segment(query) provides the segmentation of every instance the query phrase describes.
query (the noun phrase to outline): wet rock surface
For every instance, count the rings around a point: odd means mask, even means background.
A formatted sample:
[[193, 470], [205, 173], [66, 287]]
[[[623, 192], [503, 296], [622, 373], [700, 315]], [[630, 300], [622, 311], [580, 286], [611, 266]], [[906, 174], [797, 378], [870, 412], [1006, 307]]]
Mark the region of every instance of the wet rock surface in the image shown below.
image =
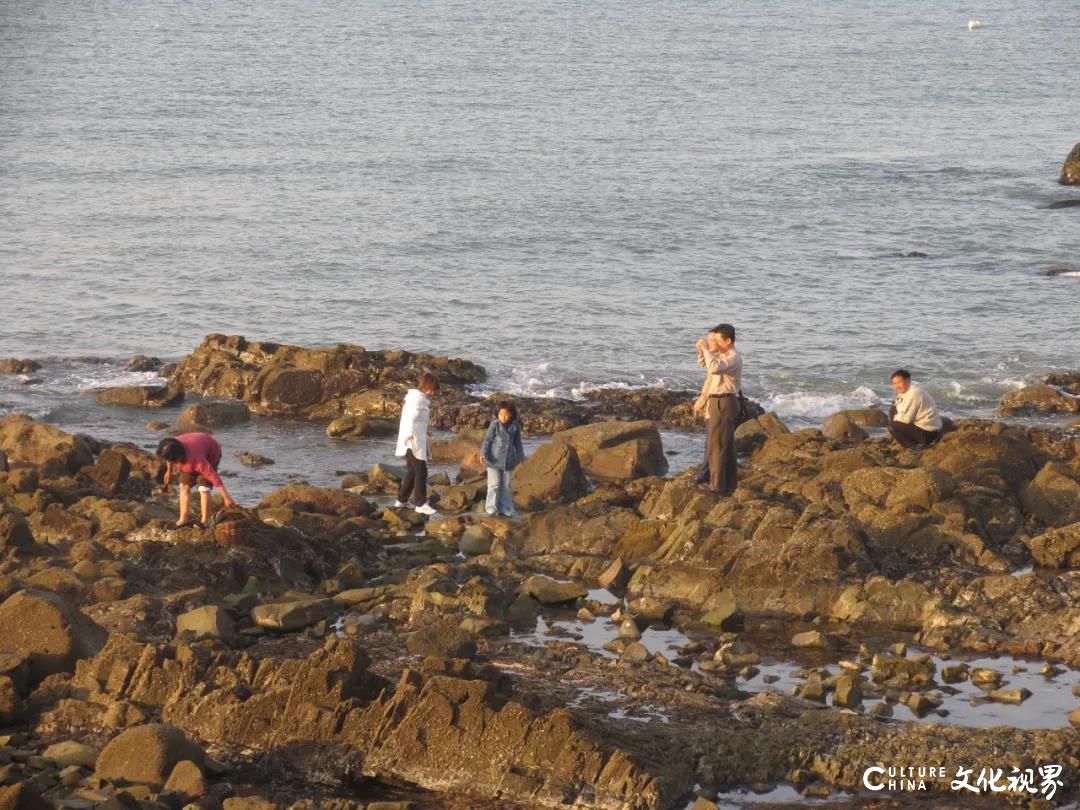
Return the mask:
[[208, 335], [196, 350], [180, 361], [169, 383], [183, 390], [210, 396], [241, 400], [255, 413], [329, 420], [344, 416], [397, 418], [406, 388], [413, 387], [423, 371], [435, 372], [446, 388], [459, 390], [467, 384], [480, 382], [486, 377], [482, 368], [465, 360], [392, 350], [370, 352], [360, 346], [342, 345], [328, 349], [312, 349], [269, 342], [253, 342], [239, 336]]
[[[1080, 660], [1080, 448], [1068, 432], [968, 420], [921, 453], [903, 450], [887, 439], [791, 430], [765, 414], [735, 495], [723, 499], [692, 483], [692, 473], [663, 478], [651, 422], [616, 422], [542, 445], [515, 474], [515, 493], [531, 511], [508, 520], [478, 512], [483, 485], [437, 483], [435, 492], [460, 506], [433, 520], [393, 507], [393, 469], [373, 470], [349, 490], [295, 483], [270, 493], [251, 510], [225, 511], [212, 529], [171, 529], [176, 506], [151, 495], [156, 460], [146, 451], [74, 436], [22, 417], [0, 421], [0, 447], [10, 462], [0, 479], [0, 786], [7, 801], [96, 805], [359, 807], [398, 801], [420, 808], [681, 808], [728, 791], [780, 784], [800, 797], [860, 789], [863, 769], [884, 762], [986, 767], [1062, 765], [1060, 799], [1075, 799], [1080, 769], [1080, 741], [1075, 730]], [[206, 388], [270, 367], [337, 373], [356, 352], [328, 349], [322, 362], [267, 347], [209, 342]], [[968, 800], [939, 779], [926, 791], [960, 807]], [[417, 369], [405, 355], [380, 359], [395, 371]], [[612, 447], [626, 453], [600, 465], [596, 457]], [[644, 396], [634, 408], [665, 404]]]
[[1064, 185], [1080, 185], [1080, 142], [1074, 146], [1066, 157], [1062, 167], [1059, 182]]
[[[467, 387], [485, 381], [485, 369], [464, 359], [406, 352], [402, 350], [368, 350], [360, 346], [342, 345], [332, 348], [311, 348], [248, 340], [242, 336], [210, 335], [172, 370], [167, 386], [112, 388], [98, 396], [102, 403], [158, 408], [177, 401], [186, 392], [213, 398], [240, 400], [255, 414], [285, 416], [328, 422], [327, 434], [335, 438], [359, 438], [394, 434], [404, 392], [415, 385], [423, 371], [437, 373], [443, 386], [432, 402], [432, 426], [461, 432], [486, 429], [500, 400], [515, 398], [502, 392], [483, 397], [467, 394]], [[701, 430], [702, 423], [690, 408], [698, 392], [645, 389], [604, 389], [588, 393], [580, 400], [549, 398], [531, 401], [521, 414], [524, 435], [545, 436], [593, 423], [648, 421], [667, 428]], [[666, 461], [655, 453], [655, 443], [646, 438], [650, 475]], [[765, 414], [763, 407], [748, 400], [752, 418]], [[618, 477], [627, 477], [620, 467]]]

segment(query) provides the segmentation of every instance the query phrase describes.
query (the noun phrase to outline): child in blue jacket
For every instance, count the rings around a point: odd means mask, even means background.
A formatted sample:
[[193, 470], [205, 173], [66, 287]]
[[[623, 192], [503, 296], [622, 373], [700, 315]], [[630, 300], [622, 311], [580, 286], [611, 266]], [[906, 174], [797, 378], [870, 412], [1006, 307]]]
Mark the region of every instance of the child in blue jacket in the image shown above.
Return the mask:
[[497, 417], [491, 421], [481, 448], [487, 471], [488, 492], [486, 502], [486, 512], [490, 515], [498, 513], [508, 517], [513, 516], [513, 503], [511, 487], [511, 471], [525, 459], [517, 410], [512, 402], [502, 401], [497, 404]]

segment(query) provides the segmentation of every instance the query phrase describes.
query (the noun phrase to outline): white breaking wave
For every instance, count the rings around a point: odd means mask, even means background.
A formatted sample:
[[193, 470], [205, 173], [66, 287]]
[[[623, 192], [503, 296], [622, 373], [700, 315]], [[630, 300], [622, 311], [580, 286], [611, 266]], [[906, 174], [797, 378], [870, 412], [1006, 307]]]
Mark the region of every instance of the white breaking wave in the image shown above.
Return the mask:
[[525, 398], [554, 398], [581, 401], [591, 392], [608, 389], [635, 390], [645, 388], [665, 388], [669, 386], [663, 378], [656, 378], [650, 381], [643, 377], [638, 381], [611, 381], [599, 383], [582, 380], [557, 368], [550, 362], [544, 362], [534, 366], [513, 368], [504, 374], [495, 373], [484, 383], [468, 387], [470, 393], [483, 396], [498, 392], [503, 392]]
[[98, 374], [79, 374], [74, 377], [75, 386], [77, 390], [84, 391], [123, 386], [140, 386], [163, 385], [166, 381], [155, 372], [144, 372], [118, 371], [114, 368], [102, 367]]
[[849, 392], [843, 393], [823, 393], [799, 391], [769, 395], [760, 402], [766, 410], [775, 412], [782, 418], [823, 419], [841, 410], [866, 408], [880, 405], [882, 401], [874, 391], [866, 386], [860, 386]]

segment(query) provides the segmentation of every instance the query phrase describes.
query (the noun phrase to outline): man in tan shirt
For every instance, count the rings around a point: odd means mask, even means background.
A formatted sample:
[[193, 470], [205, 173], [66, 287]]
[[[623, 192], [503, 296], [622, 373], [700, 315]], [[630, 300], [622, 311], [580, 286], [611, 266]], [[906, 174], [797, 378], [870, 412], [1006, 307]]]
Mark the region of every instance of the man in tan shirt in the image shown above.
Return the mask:
[[912, 382], [910, 373], [905, 369], [897, 369], [891, 376], [891, 381], [897, 395], [889, 413], [889, 432], [905, 448], [930, 445], [937, 441], [943, 426], [936, 404], [930, 395], [919, 386]]
[[742, 359], [735, 349], [735, 328], [729, 324], [721, 324], [711, 329], [707, 337], [698, 341], [696, 346], [707, 373], [700, 396], [692, 408], [697, 413], [704, 413], [707, 421], [707, 445], [710, 490], [719, 494], [730, 495], [737, 486], [738, 475], [734, 433], [737, 426], [738, 410], [738, 393], [741, 388]]

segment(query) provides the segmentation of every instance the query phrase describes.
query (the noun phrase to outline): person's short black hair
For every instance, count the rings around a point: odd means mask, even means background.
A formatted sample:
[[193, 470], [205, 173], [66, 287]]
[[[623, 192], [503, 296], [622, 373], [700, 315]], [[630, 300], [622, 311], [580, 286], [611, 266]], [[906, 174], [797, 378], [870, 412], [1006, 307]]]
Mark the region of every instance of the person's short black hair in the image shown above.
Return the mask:
[[890, 380], [899, 377], [903, 379], [908, 381], [911, 379], [911, 375], [909, 371], [903, 368], [899, 368], [894, 371], [890, 376]]
[[504, 400], [497, 402], [495, 412], [496, 418], [500, 411], [505, 410], [509, 411], [511, 417], [510, 421], [513, 422], [517, 421], [518, 417], [518, 412], [515, 404], [508, 400]]
[[710, 329], [710, 333], [715, 333], [720, 334], [725, 340], [735, 341], [736, 335], [734, 326], [726, 323], [722, 323]]
[[183, 461], [186, 457], [186, 450], [183, 444], [176, 439], [169, 437], [161, 440], [156, 451], [156, 455], [170, 462], [178, 462]]

